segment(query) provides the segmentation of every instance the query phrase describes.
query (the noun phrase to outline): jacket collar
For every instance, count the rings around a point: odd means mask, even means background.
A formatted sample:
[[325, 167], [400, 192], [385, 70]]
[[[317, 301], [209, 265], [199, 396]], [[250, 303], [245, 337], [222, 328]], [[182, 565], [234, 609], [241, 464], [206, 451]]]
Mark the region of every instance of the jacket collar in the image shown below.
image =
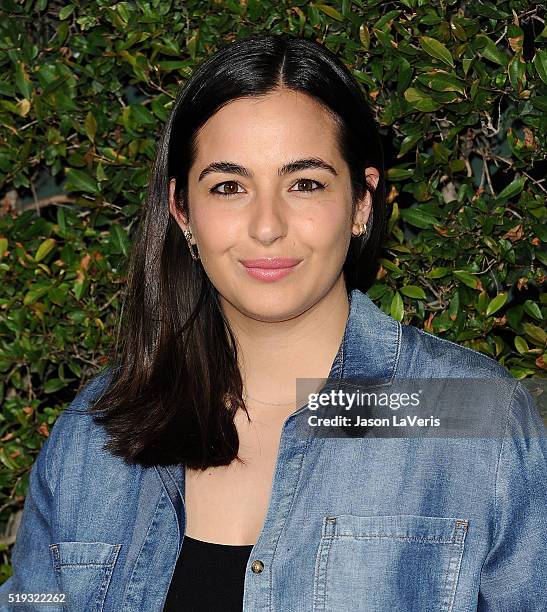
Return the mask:
[[342, 357], [341, 378], [370, 378], [390, 382], [394, 376], [396, 369], [401, 347], [401, 324], [385, 313], [364, 293], [357, 289], [353, 289], [350, 293], [350, 311], [342, 343], [343, 353]]
[[[350, 309], [343, 338], [329, 374], [329, 379], [373, 379], [378, 382], [388, 383], [392, 381], [396, 371], [401, 348], [402, 327], [400, 323], [385, 313], [364, 293], [358, 289], [354, 289], [348, 294]], [[184, 502], [184, 467], [179, 464], [169, 466], [155, 466], [162, 482], [175, 508], [179, 524], [182, 525], [181, 507], [175, 500], [177, 493]], [[308, 406], [303, 406], [288, 417], [292, 419], [306, 410]]]

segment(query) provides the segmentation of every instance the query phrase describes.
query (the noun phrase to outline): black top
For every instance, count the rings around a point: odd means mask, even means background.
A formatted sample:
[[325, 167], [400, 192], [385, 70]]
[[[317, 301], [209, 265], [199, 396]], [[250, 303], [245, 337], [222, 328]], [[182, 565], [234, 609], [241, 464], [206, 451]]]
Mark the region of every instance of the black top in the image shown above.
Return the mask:
[[242, 612], [244, 587], [245, 570], [253, 545], [229, 545], [206, 542], [185, 535], [163, 610], [163, 612]]

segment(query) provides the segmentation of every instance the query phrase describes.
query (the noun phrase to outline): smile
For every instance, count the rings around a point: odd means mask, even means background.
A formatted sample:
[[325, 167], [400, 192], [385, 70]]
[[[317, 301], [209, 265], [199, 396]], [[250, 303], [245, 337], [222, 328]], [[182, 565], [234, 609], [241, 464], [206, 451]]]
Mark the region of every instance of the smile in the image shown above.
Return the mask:
[[299, 267], [302, 262], [301, 261], [296, 264], [285, 267], [252, 267], [241, 264], [243, 268], [249, 275], [258, 280], [268, 282], [276, 281], [290, 274]]

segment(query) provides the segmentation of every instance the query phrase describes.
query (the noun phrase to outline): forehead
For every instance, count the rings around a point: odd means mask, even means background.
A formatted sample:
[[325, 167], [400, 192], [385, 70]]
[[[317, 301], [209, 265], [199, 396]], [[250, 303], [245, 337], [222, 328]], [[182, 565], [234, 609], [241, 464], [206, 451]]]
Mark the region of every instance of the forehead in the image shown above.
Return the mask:
[[330, 158], [333, 162], [339, 159], [336, 142], [337, 128], [335, 121], [322, 104], [306, 93], [283, 89], [261, 97], [243, 98], [232, 101], [212, 115], [197, 134], [197, 160], [208, 161], [224, 158], [232, 159], [237, 156], [250, 162], [259, 162], [258, 157], [266, 163], [270, 160], [277, 164], [282, 157], [322, 155]]

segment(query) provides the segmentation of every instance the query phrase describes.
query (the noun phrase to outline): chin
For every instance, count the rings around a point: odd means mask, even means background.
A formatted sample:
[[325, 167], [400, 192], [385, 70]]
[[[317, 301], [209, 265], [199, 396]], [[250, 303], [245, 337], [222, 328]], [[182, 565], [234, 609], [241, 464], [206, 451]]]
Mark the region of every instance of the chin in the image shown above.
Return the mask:
[[299, 315], [306, 309], [302, 302], [303, 295], [295, 289], [291, 291], [274, 291], [273, 288], [269, 290], [265, 289], [258, 290], [254, 292], [246, 291], [244, 296], [240, 295], [237, 301], [239, 310], [248, 317], [265, 322], [277, 322], [291, 319]]

